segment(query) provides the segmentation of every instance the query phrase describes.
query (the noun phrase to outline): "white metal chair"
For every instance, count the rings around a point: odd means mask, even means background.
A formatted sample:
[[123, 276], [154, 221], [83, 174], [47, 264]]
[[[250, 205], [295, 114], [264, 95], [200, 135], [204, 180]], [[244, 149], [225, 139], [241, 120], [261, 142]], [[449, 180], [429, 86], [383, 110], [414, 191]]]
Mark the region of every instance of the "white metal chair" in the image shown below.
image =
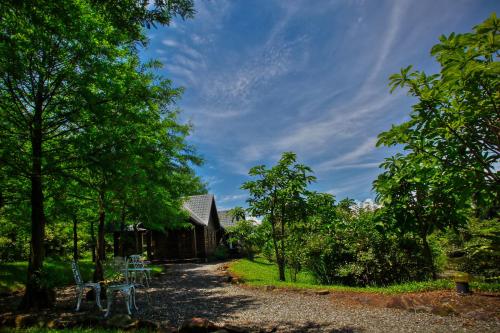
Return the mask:
[[[130, 275], [132, 282], [139, 285], [143, 283], [143, 279], [145, 279], [145, 284], [149, 289], [150, 276], [151, 268], [146, 267], [146, 262], [143, 260], [141, 255], [129, 255], [129, 266], [127, 266], [128, 271]], [[139, 281], [137, 276], [139, 273]]]
[[71, 263], [73, 275], [75, 280], [78, 296], [76, 311], [79, 311], [82, 299], [83, 299], [83, 293], [85, 289], [89, 288], [94, 290], [95, 296], [96, 304], [101, 310], [102, 308], [100, 301], [100, 296], [101, 288], [99, 283], [90, 282], [84, 283], [81, 275], [78, 264], [73, 260]]
[[128, 261], [121, 258], [115, 258], [114, 263], [115, 267], [114, 271], [122, 271], [125, 278], [125, 280], [123, 283], [119, 283], [109, 284], [106, 289], [107, 303], [107, 307], [105, 317], [109, 316], [113, 299], [114, 294], [118, 292], [125, 296], [126, 309], [128, 314], [131, 315], [131, 306], [133, 305], [136, 310], [138, 310], [135, 300], [135, 285], [129, 281], [128, 265]]

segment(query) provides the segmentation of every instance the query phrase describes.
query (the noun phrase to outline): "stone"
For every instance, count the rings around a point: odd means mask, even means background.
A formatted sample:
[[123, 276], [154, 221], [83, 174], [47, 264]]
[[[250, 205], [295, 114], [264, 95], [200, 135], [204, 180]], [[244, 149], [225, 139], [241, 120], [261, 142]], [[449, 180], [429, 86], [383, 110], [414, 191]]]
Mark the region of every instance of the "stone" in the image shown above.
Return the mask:
[[133, 320], [129, 315], [125, 314], [116, 314], [106, 321], [105, 324], [108, 327], [115, 328], [128, 329], [136, 326], [138, 322], [138, 320]]
[[14, 323], [15, 321], [15, 327], [18, 328], [27, 328], [35, 325], [38, 321], [38, 319], [36, 315], [30, 314], [20, 314], [15, 317]]
[[449, 316], [457, 314], [457, 313], [453, 307], [448, 303], [443, 303], [443, 304], [435, 306], [432, 308], [431, 313], [441, 316]]
[[270, 285], [269, 285], [265, 287], [266, 291], [271, 291], [275, 289], [277, 287]]
[[228, 332], [231, 333], [249, 333], [251, 330], [249, 328], [236, 326], [234, 325], [227, 324], [226, 326], [225, 324], [223, 328]]
[[11, 312], [6, 312], [8, 313], [1, 314], [0, 317], [0, 327], [14, 327], [15, 325], [15, 320], [16, 316]]
[[179, 331], [176, 327], [170, 326], [162, 326], [155, 331], [158, 333], [178, 333]]
[[205, 318], [201, 318], [195, 317], [185, 321], [184, 322], [179, 329], [179, 333], [200, 333], [211, 332], [217, 330], [219, 327], [212, 322]]
[[464, 317], [470, 318], [476, 320], [486, 321], [491, 320], [491, 315], [486, 312], [482, 309], [478, 309], [478, 310], [467, 312], [468, 313], [464, 314]]
[[144, 329], [150, 331], [154, 330], [156, 331], [160, 329], [160, 324], [157, 322], [150, 320], [144, 319], [140, 319], [142, 320], [138, 320], [135, 327], [138, 329]]
[[318, 295], [327, 295], [331, 292], [328, 290], [318, 290], [320, 291], [316, 291], [315, 294]]
[[415, 306], [413, 310], [417, 313], [431, 313], [432, 311], [432, 307], [428, 306], [420, 305], [416, 306]]

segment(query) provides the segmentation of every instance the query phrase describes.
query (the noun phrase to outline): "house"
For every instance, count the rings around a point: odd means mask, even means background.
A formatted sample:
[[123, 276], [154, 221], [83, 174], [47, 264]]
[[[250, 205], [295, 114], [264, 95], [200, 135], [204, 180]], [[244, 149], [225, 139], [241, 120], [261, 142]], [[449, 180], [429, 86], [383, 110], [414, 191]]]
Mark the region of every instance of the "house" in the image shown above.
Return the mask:
[[189, 221], [194, 228], [189, 229], [169, 230], [164, 233], [160, 232], [153, 232], [151, 242], [152, 248], [151, 259], [176, 259], [207, 258], [213, 254], [221, 238], [222, 234], [213, 193], [201, 195], [191, 196], [184, 202], [183, 207], [189, 214]]
[[220, 242], [223, 234], [213, 194], [202, 194], [188, 197], [183, 204], [183, 208], [189, 213], [189, 222], [193, 228], [159, 231], [141, 229], [143, 230], [140, 234], [136, 233], [129, 236], [135, 237], [137, 245], [131, 249], [127, 248], [126, 255], [139, 252], [146, 250], [149, 259], [156, 260], [200, 259], [205, 259], [211, 256]]

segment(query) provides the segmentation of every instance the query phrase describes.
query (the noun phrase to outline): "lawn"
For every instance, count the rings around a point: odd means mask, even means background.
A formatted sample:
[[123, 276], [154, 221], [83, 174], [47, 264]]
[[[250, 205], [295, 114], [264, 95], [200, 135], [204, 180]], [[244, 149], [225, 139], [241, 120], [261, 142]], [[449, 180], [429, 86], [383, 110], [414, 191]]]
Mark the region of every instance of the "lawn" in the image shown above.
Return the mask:
[[[311, 273], [307, 272], [299, 272], [296, 282], [291, 282], [289, 272], [287, 272], [287, 282], [278, 281], [278, 270], [276, 265], [261, 257], [256, 257], [253, 262], [247, 259], [240, 259], [230, 264], [229, 271], [233, 274], [239, 277], [247, 284], [251, 286], [273, 286], [281, 288], [316, 289], [335, 291], [368, 292], [372, 292], [388, 294], [393, 294], [409, 292], [418, 292], [436, 290], [454, 289], [454, 285], [453, 281], [443, 279], [434, 281], [411, 282], [383, 287], [352, 287], [341, 285], [322, 285], [317, 283]], [[494, 284], [490, 283], [472, 282], [471, 285], [472, 290], [479, 291], [487, 291], [500, 292], [500, 284], [496, 283]]]
[[[27, 264], [26, 260], [21, 262], [8, 262], [0, 263], [0, 292], [10, 292], [23, 289], [25, 285], [27, 273]], [[70, 261], [63, 261], [55, 260], [48, 258], [44, 263], [45, 279], [48, 286], [53, 287], [69, 285], [74, 284], [74, 279], [72, 274]], [[90, 259], [87, 260], [81, 260], [78, 262], [82, 276], [84, 281], [91, 281], [94, 264]], [[163, 267], [151, 265], [153, 275], [154, 274], [162, 271]]]

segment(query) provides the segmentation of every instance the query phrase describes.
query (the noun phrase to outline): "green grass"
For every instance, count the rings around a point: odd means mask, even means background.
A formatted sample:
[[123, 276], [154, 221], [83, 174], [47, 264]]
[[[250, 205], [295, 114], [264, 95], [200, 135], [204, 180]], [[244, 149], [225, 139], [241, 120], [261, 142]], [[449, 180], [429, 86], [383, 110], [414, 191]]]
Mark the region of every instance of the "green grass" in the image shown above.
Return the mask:
[[[290, 275], [287, 271], [287, 282], [278, 281], [278, 270], [276, 265], [260, 257], [256, 257], [253, 262], [247, 259], [241, 259], [234, 262], [229, 266], [229, 271], [233, 274], [239, 277], [247, 284], [251, 286], [274, 286], [280, 288], [305, 289], [317, 289], [335, 291], [366, 292], [371, 292], [388, 294], [392, 294], [438, 290], [453, 289], [455, 285], [453, 281], [443, 279], [434, 281], [412, 282], [405, 283], [383, 287], [352, 287], [341, 285], [322, 285], [317, 283], [311, 273], [307, 272], [299, 272], [296, 282], [290, 282]], [[474, 290], [500, 292], [500, 284], [472, 282], [470, 287]]]
[[[0, 292], [11, 292], [23, 289], [26, 283], [27, 271], [27, 267], [28, 263], [25, 261], [20, 262], [12, 262], [0, 263]], [[48, 258], [44, 262], [44, 280], [47, 286], [52, 287], [70, 285], [74, 284], [74, 279], [72, 274], [70, 261], [59, 261]], [[78, 262], [82, 276], [84, 281], [90, 281], [92, 278], [94, 263], [90, 260], [81, 260]], [[152, 270], [152, 274], [156, 274], [162, 271], [164, 267], [151, 265]]]

